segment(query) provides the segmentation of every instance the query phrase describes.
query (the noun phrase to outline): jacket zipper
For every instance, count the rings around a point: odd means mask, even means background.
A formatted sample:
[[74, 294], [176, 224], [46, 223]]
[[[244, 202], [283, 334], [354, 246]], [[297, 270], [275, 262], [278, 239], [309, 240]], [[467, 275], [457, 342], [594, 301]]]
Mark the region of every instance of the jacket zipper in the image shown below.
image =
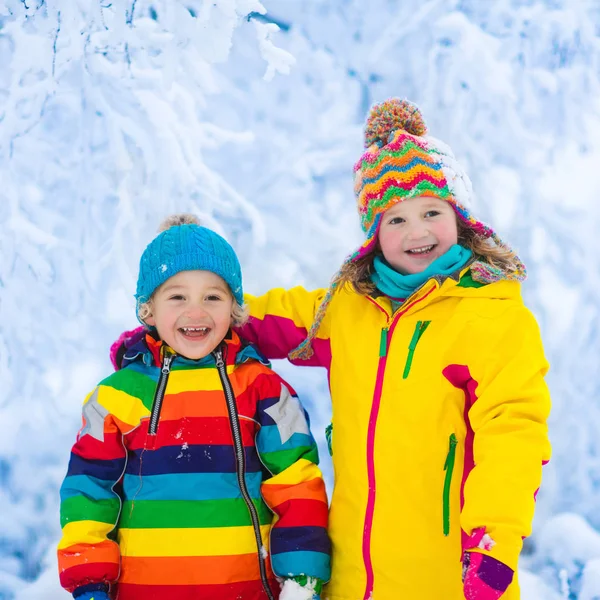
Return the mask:
[[367, 446], [366, 450], [368, 487], [368, 493], [363, 532], [363, 558], [366, 575], [366, 582], [363, 600], [371, 598], [374, 585], [374, 572], [371, 555], [371, 537], [375, 506], [376, 484], [374, 461], [374, 447], [376, 427], [382, 394], [384, 373], [385, 373], [390, 340], [396, 325], [402, 315], [419, 302], [426, 299], [436, 288], [432, 288], [420, 298], [416, 298], [411, 302], [405, 302], [405, 308], [397, 311], [394, 315], [390, 326], [390, 314], [369, 296], [365, 297], [385, 314], [388, 320], [388, 325], [382, 328], [380, 336], [379, 355], [375, 386], [367, 431]]
[[403, 379], [407, 379], [410, 372], [414, 355], [415, 350], [418, 343], [421, 337], [429, 325], [431, 321], [418, 321], [415, 328], [413, 335], [409, 344], [409, 349], [405, 366], [403, 374]]
[[161, 374], [158, 382], [152, 407], [148, 434], [156, 437], [156, 435], [165, 392], [170, 372], [171, 365], [175, 356], [170, 353], [165, 353], [161, 370]]
[[456, 447], [458, 442], [454, 433], [451, 433], [449, 440], [449, 447], [444, 468], [446, 473], [445, 478], [443, 494], [443, 530], [444, 536], [448, 536], [450, 532], [450, 491], [452, 478], [455, 462]]
[[225, 395], [229, 419], [233, 438], [236, 457], [236, 473], [241, 493], [250, 514], [257, 544], [260, 575], [263, 586], [269, 600], [274, 600], [268, 581], [263, 553], [263, 544], [258, 513], [248, 491], [245, 476], [245, 456], [240, 427], [239, 417], [232, 387], [226, 371], [226, 366], [223, 359], [223, 351], [219, 349], [213, 352], [221, 382]]

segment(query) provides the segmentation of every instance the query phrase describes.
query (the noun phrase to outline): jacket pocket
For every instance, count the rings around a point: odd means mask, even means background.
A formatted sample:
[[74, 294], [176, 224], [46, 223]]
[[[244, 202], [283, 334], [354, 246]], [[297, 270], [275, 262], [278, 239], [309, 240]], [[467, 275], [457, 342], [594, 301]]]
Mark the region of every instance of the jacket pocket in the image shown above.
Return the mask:
[[444, 467], [445, 475], [443, 493], [443, 530], [444, 536], [448, 536], [450, 532], [450, 496], [452, 479], [455, 463], [456, 446], [458, 442], [455, 434], [453, 432], [449, 438], [449, 447]]
[[411, 368], [414, 355], [417, 345], [421, 337], [429, 325], [430, 325], [431, 321], [418, 321], [415, 327], [415, 330], [411, 339], [408, 349], [408, 353], [403, 374], [403, 379], [407, 379], [409, 375]]

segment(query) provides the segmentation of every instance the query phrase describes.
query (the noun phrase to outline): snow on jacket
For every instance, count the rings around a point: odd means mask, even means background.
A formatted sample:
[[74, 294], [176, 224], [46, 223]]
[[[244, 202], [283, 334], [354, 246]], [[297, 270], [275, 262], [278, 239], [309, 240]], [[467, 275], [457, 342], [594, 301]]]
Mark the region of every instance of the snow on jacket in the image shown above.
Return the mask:
[[[393, 313], [389, 298], [362, 296], [347, 287], [335, 293], [313, 345], [314, 356], [298, 363], [327, 368], [333, 407], [331, 438], [335, 480], [329, 520], [333, 552], [332, 579], [322, 595], [330, 600], [346, 600], [406, 598], [425, 600], [463, 600], [460, 557], [466, 549], [491, 555], [515, 570], [524, 537], [530, 534], [536, 492], [540, 484], [542, 465], [550, 456], [546, 422], [551, 402], [544, 378], [547, 368], [537, 323], [522, 301], [519, 282], [501, 281], [486, 285], [473, 281], [467, 268], [447, 279], [431, 279]], [[307, 291], [300, 287], [289, 290], [275, 289], [260, 297], [246, 297], [252, 316], [242, 333], [270, 358], [283, 358], [304, 339], [326, 290]], [[520, 592], [515, 578], [502, 600], [517, 600]]]
[[67, 591], [97, 583], [111, 584], [111, 597], [121, 600], [147, 600], [158, 597], [173, 600], [203, 600], [266, 599], [265, 585], [271, 588], [272, 597], [277, 598], [279, 586], [273, 576], [307, 575], [329, 580], [330, 542], [326, 532], [328, 513], [324, 483], [318, 467], [318, 452], [305, 413], [291, 387], [269, 368], [252, 347], [242, 345], [236, 333], [221, 346], [223, 361], [217, 357], [194, 361], [170, 354], [168, 349], [148, 335], [122, 356], [123, 368], [102, 381], [87, 398], [83, 408], [84, 425], [73, 448], [67, 474], [61, 489], [61, 520], [63, 535], [58, 548], [60, 579]]

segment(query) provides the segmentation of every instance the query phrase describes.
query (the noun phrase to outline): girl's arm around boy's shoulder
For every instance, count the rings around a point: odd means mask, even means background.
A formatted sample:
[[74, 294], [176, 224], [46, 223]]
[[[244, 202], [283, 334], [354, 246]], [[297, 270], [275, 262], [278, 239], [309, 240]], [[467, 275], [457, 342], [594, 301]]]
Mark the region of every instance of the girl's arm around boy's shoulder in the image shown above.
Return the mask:
[[[535, 496], [541, 482], [542, 464], [550, 459], [550, 451], [547, 424], [550, 408], [550, 396], [544, 377], [548, 369], [538, 325], [532, 313], [521, 303], [510, 303], [504, 311], [488, 322], [471, 345], [467, 365], [452, 365], [444, 374], [456, 386], [464, 389], [467, 397], [469, 422], [473, 432], [473, 467], [465, 484], [465, 501], [461, 516], [461, 528], [471, 535], [475, 551], [489, 554], [515, 570], [523, 539], [530, 534], [535, 504]], [[489, 535], [482, 542], [481, 534]]]
[[[112, 375], [99, 384], [86, 398], [83, 407], [83, 423], [71, 452], [67, 473], [60, 490], [61, 501], [60, 510], [62, 537], [58, 546], [58, 562], [61, 585], [67, 590], [79, 594], [86, 592], [108, 591], [109, 585], [118, 579], [120, 560], [119, 546], [109, 536], [116, 526], [120, 514], [121, 500], [114, 487], [124, 473], [126, 462], [126, 451], [123, 444], [123, 427], [129, 425], [113, 414], [113, 407], [126, 405], [127, 395], [123, 371]], [[131, 407], [124, 410], [130, 417], [132, 413]]]
[[[289, 290], [275, 288], [260, 296], [245, 295], [245, 300], [249, 308], [250, 317], [246, 325], [238, 330], [241, 336], [253, 343], [270, 359], [284, 358], [305, 339], [314, 319], [316, 312], [328, 290], [322, 289], [308, 291], [301, 287], [296, 287]], [[329, 310], [321, 323], [317, 337], [313, 342], [314, 355], [310, 359], [297, 361], [300, 366], [328, 366], [330, 361], [329, 338]]]
[[267, 368], [255, 381], [257, 396], [257, 420], [260, 425], [256, 441], [261, 460], [272, 476], [264, 480], [261, 487], [262, 494], [269, 507], [279, 516], [271, 532], [271, 559], [274, 572], [279, 576], [293, 577], [305, 575], [324, 581], [329, 581], [331, 548], [327, 532], [328, 506], [324, 482], [318, 465], [318, 452], [316, 443], [310, 431], [308, 417], [293, 388], [274, 372]]

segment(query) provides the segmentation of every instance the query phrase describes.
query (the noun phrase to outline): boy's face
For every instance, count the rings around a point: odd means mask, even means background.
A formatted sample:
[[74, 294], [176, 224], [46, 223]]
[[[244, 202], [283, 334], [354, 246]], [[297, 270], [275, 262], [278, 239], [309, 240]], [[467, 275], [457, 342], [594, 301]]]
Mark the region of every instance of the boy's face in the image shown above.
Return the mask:
[[166, 343], [178, 354], [191, 359], [200, 359], [211, 353], [224, 338], [231, 324], [233, 298], [228, 286], [222, 278], [209, 271], [194, 270], [181, 272], [173, 276], [157, 289], [151, 301], [152, 315], [145, 320], [147, 324], [156, 327], [161, 339]]
[[379, 231], [379, 243], [386, 261], [397, 271], [404, 274], [415, 274], [423, 271], [436, 259], [444, 254], [454, 245], [458, 243], [458, 231], [456, 213], [449, 203], [437, 198], [421, 196], [400, 202], [394, 205], [383, 214]]

